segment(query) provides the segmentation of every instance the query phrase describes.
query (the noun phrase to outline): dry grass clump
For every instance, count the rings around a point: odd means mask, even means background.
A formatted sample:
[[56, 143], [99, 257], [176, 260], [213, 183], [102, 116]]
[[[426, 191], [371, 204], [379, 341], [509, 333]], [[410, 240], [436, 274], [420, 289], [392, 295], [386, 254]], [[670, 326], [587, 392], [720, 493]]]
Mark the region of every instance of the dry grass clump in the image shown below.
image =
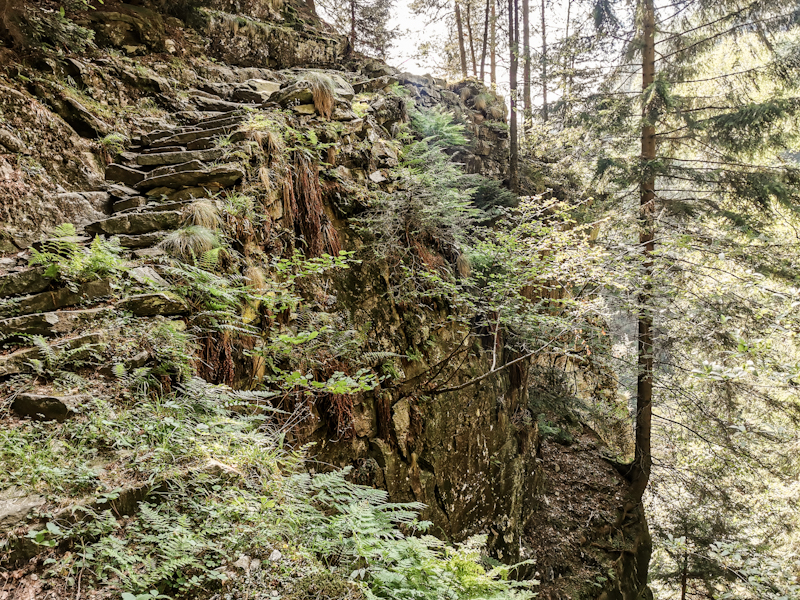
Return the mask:
[[456, 267], [457, 271], [462, 278], [468, 278], [471, 273], [471, 264], [469, 258], [463, 253], [459, 253], [456, 262]]
[[314, 106], [318, 113], [326, 119], [330, 119], [335, 102], [334, 83], [330, 76], [320, 73], [310, 72], [304, 76], [303, 81], [309, 84], [312, 93]]
[[222, 223], [218, 208], [214, 202], [209, 200], [200, 200], [189, 204], [184, 210], [184, 222], [190, 226], [195, 226], [213, 231], [217, 231]]
[[488, 106], [494, 102], [495, 100], [492, 95], [486, 92], [484, 92], [477, 95], [474, 100], [473, 105], [474, 109], [482, 111], [486, 110]]
[[503, 105], [494, 105], [489, 107], [486, 111], [486, 116], [493, 120], [505, 120], [505, 111]]
[[216, 234], [209, 229], [201, 226], [191, 225], [172, 232], [158, 245], [168, 254], [173, 257], [183, 260], [195, 260], [203, 254], [212, 250], [220, 245]]
[[248, 286], [252, 289], [258, 292], [264, 292], [268, 290], [266, 277], [263, 270], [261, 268], [254, 266], [248, 266], [245, 270], [243, 275], [248, 282]]

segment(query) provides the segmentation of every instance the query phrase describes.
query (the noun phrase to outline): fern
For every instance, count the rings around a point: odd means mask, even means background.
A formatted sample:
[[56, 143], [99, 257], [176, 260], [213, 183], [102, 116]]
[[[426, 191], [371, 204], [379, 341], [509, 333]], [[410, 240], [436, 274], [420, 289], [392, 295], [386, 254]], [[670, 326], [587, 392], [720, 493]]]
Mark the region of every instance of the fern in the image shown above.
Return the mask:
[[99, 236], [95, 237], [88, 249], [83, 248], [78, 242], [75, 227], [68, 223], [56, 228], [51, 234], [51, 238], [43, 242], [41, 251], [31, 247], [30, 266], [45, 265], [45, 276], [53, 278], [57, 277], [68, 283], [85, 281], [122, 272], [126, 267], [120, 256], [122, 249], [117, 238], [107, 240]]

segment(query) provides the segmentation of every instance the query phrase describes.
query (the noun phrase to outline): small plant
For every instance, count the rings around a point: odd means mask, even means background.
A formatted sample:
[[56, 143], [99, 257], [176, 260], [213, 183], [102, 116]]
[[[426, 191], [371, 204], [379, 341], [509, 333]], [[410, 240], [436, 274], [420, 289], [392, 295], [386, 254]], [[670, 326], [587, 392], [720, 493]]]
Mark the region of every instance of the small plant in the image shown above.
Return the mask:
[[59, 385], [79, 385], [84, 383], [83, 379], [72, 370], [87, 366], [99, 364], [102, 360], [99, 352], [100, 344], [84, 344], [74, 348], [51, 346], [42, 335], [30, 336], [31, 343], [39, 351], [39, 357], [31, 359], [28, 364], [35, 375], [44, 379], [54, 381]]
[[114, 156], [118, 155], [124, 151], [129, 142], [128, 137], [121, 133], [117, 132], [112, 132], [99, 140], [99, 142], [106, 158], [107, 162], [111, 162]]
[[430, 110], [412, 111], [411, 116], [413, 128], [432, 145], [442, 148], [452, 148], [466, 145], [467, 140], [464, 134], [465, 126], [455, 122], [453, 114], [438, 107]]
[[353, 102], [352, 107], [353, 111], [355, 112], [356, 116], [360, 118], [364, 118], [368, 114], [370, 106], [364, 102]]

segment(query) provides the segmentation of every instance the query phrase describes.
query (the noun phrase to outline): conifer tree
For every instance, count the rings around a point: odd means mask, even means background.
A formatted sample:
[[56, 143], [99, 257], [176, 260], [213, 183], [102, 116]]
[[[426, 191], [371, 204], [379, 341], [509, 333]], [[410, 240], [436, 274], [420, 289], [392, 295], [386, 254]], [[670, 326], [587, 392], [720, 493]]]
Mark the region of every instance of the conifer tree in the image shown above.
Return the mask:
[[[800, 201], [800, 172], [785, 154], [798, 148], [797, 118], [800, 107], [797, 2], [759, 0], [743, 3], [726, 0], [685, 0], [661, 6], [650, 0], [638, 0], [627, 31], [624, 11], [614, 14], [611, 2], [598, 2], [594, 12], [599, 23], [625, 44], [617, 48], [622, 59], [601, 90], [584, 106], [584, 119], [598, 127], [605, 151], [597, 163], [597, 182], [613, 182], [618, 190], [615, 216], [619, 242], [625, 235], [621, 209], [637, 202], [635, 228], [639, 258], [632, 311], [638, 320], [635, 352], [636, 454], [626, 473], [632, 478], [632, 500], [640, 502], [649, 484], [664, 499], [654, 504], [663, 540], [682, 539], [680, 543], [665, 542], [672, 561], [658, 572], [686, 598], [695, 592], [711, 598], [737, 584], [741, 598], [780, 598], [778, 576], [772, 590], [758, 587], [770, 568], [725, 566], [723, 552], [712, 549], [737, 543], [750, 544], [761, 536], [760, 553], [776, 540], [766, 526], [732, 514], [745, 508], [766, 477], [779, 481], [799, 468], [782, 449], [796, 442], [800, 403], [793, 388], [798, 347], [775, 336], [773, 328], [790, 326], [781, 309], [783, 295], [791, 299], [798, 272], [781, 255], [785, 247], [797, 248], [781, 231], [796, 226]], [[670, 441], [653, 461], [653, 430]], [[630, 153], [635, 137], [639, 137], [639, 156]], [[779, 355], [771, 344], [784, 344]], [[754, 577], [739, 577], [749, 568]], [[750, 556], [744, 550], [732, 556]]]
[[349, 37], [351, 45], [355, 50], [380, 58], [385, 59], [398, 33], [396, 29], [390, 28], [389, 23], [395, 0], [348, 0], [341, 2], [334, 0], [317, 0], [317, 6], [322, 9], [325, 16], [332, 20], [332, 24], [343, 34]]

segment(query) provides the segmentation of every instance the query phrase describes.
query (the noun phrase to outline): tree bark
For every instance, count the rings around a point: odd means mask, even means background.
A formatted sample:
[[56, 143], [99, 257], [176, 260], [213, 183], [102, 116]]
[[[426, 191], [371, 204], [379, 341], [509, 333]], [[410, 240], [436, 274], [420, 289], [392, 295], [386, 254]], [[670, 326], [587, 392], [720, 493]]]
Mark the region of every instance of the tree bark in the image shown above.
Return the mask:
[[524, 123], [523, 130], [527, 127], [532, 116], [531, 83], [531, 66], [530, 45], [529, 0], [523, 0], [522, 7], [522, 19], [523, 23], [522, 44], [523, 68], [523, 91], [524, 113]]
[[471, 2], [468, 1], [466, 8], [466, 22], [469, 41], [470, 53], [471, 60], [473, 73], [473, 76], [477, 77], [477, 67], [476, 56], [474, 46], [474, 42], [471, 23]]
[[[564, 121], [567, 122], [570, 99], [571, 89], [571, 74], [568, 75], [569, 70], [568, 63], [569, 57], [571, 53], [568, 51], [564, 54], [563, 69], [562, 86], [563, 92], [563, 104], [564, 108], [563, 113]], [[569, 49], [569, 33], [571, 21], [571, 16], [572, 0], [568, 0], [566, 18], [564, 43], [567, 44], [566, 48]]]
[[496, 15], [495, 0], [487, 0], [491, 2], [491, 21], [490, 25], [491, 29], [490, 34], [490, 82], [494, 90], [497, 81], [496, 76]]
[[[647, 107], [643, 106], [642, 149], [643, 176], [640, 185], [640, 208], [639, 212], [640, 244], [643, 260], [643, 284], [639, 294], [637, 403], [636, 426], [636, 442], [631, 496], [635, 501], [640, 501], [648, 484], [652, 466], [651, 443], [651, 432], [654, 358], [653, 353], [652, 281], [653, 267], [655, 212], [655, 178], [648, 163], [656, 159], [655, 124], [647, 122]], [[655, 77], [655, 19], [654, 0], [643, 0], [642, 38], [642, 86], [643, 92], [653, 84]]]
[[356, 37], [356, 0], [350, 0], [351, 18], [351, 25], [350, 40], [353, 51], [355, 51]]
[[489, 25], [490, 5], [492, 4], [492, 0], [487, 0], [486, 4], [482, 45], [482, 50], [480, 64], [480, 70], [479, 79], [483, 84], [485, 81], [485, 62], [486, 58], [489, 29]]
[[546, 0], [541, 0], [541, 22], [542, 44], [542, 53], [541, 57], [542, 67], [542, 82], [543, 104], [542, 115], [544, 122], [548, 121], [548, 98], [547, 94], [548, 90], [547, 81], [547, 50], [546, 27]]
[[510, 113], [509, 136], [510, 155], [509, 166], [509, 187], [513, 192], [517, 192], [519, 187], [518, 172], [518, 142], [517, 111], [517, 81], [519, 36], [518, 27], [518, 5], [517, 0], [508, 0], [509, 18], [509, 37], [510, 59], [509, 73], [510, 89]]
[[460, 63], [462, 74], [462, 78], [467, 78], [467, 65], [465, 47], [464, 42], [463, 29], [460, 6], [457, 0], [455, 6], [455, 16], [457, 27], [457, 32], [459, 45]]

